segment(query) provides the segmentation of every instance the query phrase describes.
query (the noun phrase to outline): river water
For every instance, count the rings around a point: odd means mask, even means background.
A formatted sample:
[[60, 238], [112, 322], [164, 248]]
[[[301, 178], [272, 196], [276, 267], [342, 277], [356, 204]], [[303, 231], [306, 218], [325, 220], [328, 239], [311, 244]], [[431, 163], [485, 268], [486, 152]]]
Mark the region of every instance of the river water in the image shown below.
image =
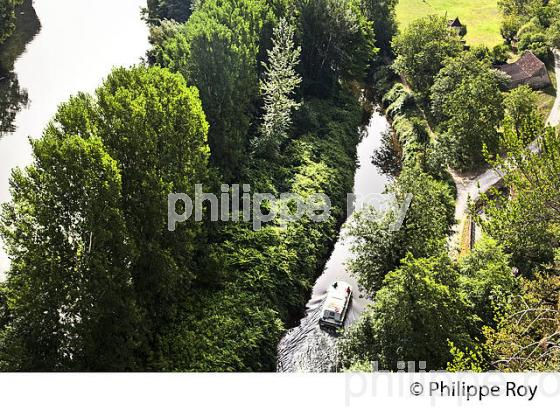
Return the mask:
[[[12, 168], [26, 166], [32, 161], [31, 150], [28, 137], [39, 138], [48, 121], [55, 113], [58, 105], [79, 91], [93, 92], [114, 66], [128, 66], [138, 63], [148, 48], [148, 28], [141, 18], [141, 8], [145, 6], [146, 0], [34, 0], [34, 7], [41, 24], [41, 30], [27, 46], [25, 52], [16, 60], [12, 74], [18, 78], [20, 88], [27, 91], [28, 103], [16, 115], [12, 127], [15, 131], [0, 135], [0, 204], [10, 199], [8, 181]], [[0, 274], [9, 268], [9, 261], [0, 244]], [[0, 112], [2, 118], [8, 117], [6, 112]]]
[[[336, 356], [335, 342], [336, 338], [320, 330], [318, 324], [323, 304], [326, 298], [327, 290], [331, 284], [338, 280], [347, 281], [354, 288], [354, 297], [344, 325], [348, 326], [358, 318], [370, 301], [365, 298], [360, 294], [356, 280], [352, 277], [346, 268], [346, 263], [351, 257], [351, 239], [344, 239], [344, 225], [339, 240], [336, 244], [333, 252], [322, 274], [317, 280], [312, 291], [312, 295], [306, 306], [306, 314], [297, 327], [288, 330], [278, 345], [278, 357], [277, 370], [281, 372], [326, 372], [335, 370]], [[383, 193], [388, 181], [371, 162], [372, 154], [381, 144], [381, 138], [383, 134], [389, 127], [387, 120], [378, 112], [374, 112], [366, 129], [366, 134], [357, 148], [359, 166], [355, 175], [353, 192], [359, 198]], [[356, 210], [361, 209], [359, 200], [356, 204]]]

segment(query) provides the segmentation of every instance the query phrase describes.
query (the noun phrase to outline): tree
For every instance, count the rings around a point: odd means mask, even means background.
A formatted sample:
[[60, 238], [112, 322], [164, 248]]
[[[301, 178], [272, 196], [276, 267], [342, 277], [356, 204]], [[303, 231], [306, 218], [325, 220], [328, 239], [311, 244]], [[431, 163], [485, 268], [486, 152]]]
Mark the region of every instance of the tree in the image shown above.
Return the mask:
[[495, 306], [505, 300], [515, 292], [517, 283], [509, 263], [509, 255], [505, 254], [503, 247], [492, 238], [484, 237], [481, 241], [477, 242], [472, 252], [460, 259], [458, 264], [460, 275], [460, 285], [473, 307], [473, 311], [482, 321], [482, 325], [495, 326]]
[[22, 0], [0, 0], [0, 45], [12, 34], [15, 27], [16, 16], [15, 13], [16, 9], [22, 2]]
[[542, 59], [545, 61], [550, 58], [549, 48], [555, 48], [560, 44], [558, 37], [560, 17], [560, 3], [554, 1], [532, 0], [500, 0], [498, 3], [504, 16], [501, 29], [502, 35], [509, 44], [514, 40], [518, 40], [518, 48], [521, 50], [531, 50]]
[[506, 111], [506, 115], [511, 118], [512, 124], [515, 129], [516, 133], [520, 134], [522, 126], [533, 118], [537, 113], [537, 108], [538, 96], [528, 85], [522, 85], [517, 87], [507, 94], [504, 100], [504, 106]]
[[532, 30], [523, 31], [523, 32], [519, 34], [519, 38], [518, 47], [520, 51], [530, 50], [539, 58], [544, 61], [547, 62], [551, 61], [550, 45], [550, 40], [545, 29], [539, 26]]
[[510, 55], [510, 47], [504, 44], [500, 44], [493, 47], [491, 53], [491, 58], [492, 64], [497, 64], [495, 65], [503, 64], [507, 63], [507, 61]]
[[255, 143], [256, 147], [262, 154], [274, 156], [278, 151], [280, 145], [288, 136], [288, 131], [292, 123], [291, 113], [301, 105], [292, 99], [293, 94], [301, 82], [301, 78], [296, 71], [302, 49], [294, 45], [294, 29], [285, 19], [281, 19], [274, 31], [273, 42], [273, 48], [268, 52], [269, 58], [268, 62], [263, 64], [265, 69], [264, 80], [261, 81], [260, 86], [264, 101], [264, 112], [259, 137]]
[[[167, 231], [167, 200], [169, 193], [179, 192], [193, 195], [195, 183], [206, 183], [208, 170], [207, 125], [196, 88], [187, 86], [183, 77], [160, 68], [135, 67], [130, 69], [115, 69], [96, 92], [96, 99], [81, 93], [61, 106], [42, 139], [34, 145], [36, 163], [29, 170], [16, 172], [12, 181], [13, 202], [5, 208], [2, 219], [2, 233], [9, 244], [8, 251], [15, 261], [9, 275], [10, 290], [16, 294], [15, 323], [30, 321], [36, 325], [16, 332], [15, 338], [23, 338], [32, 345], [32, 360], [21, 367], [46, 370], [59, 369], [105, 369], [126, 370], [138, 365], [145, 369], [158, 359], [160, 338], [164, 328], [175, 317], [177, 301], [183, 301], [200, 273], [206, 250], [201, 224], [193, 221], [179, 225], [174, 232]], [[80, 340], [93, 341], [83, 358], [67, 332], [83, 323], [85, 333], [80, 334]], [[127, 354], [109, 359], [123, 349], [139, 349], [132, 358]], [[132, 324], [136, 309], [141, 313], [141, 325]], [[118, 333], [121, 325], [123, 332], [135, 328], [134, 337]], [[104, 345], [109, 357], [104, 361], [100, 352]], [[134, 346], [137, 339], [142, 341], [141, 346]], [[112, 349], [103, 343], [115, 343]], [[92, 357], [100, 354], [99, 362]]]
[[199, 89], [203, 107], [210, 125], [209, 141], [212, 162], [219, 167], [227, 180], [234, 180], [240, 175], [249, 145], [249, 130], [256, 113], [256, 103], [258, 96], [258, 58], [262, 46], [269, 43], [264, 37], [265, 26], [272, 24], [273, 18], [265, 0], [243, 0], [236, 2], [217, 0], [206, 0], [199, 6], [184, 25], [168, 25], [157, 31], [151, 36], [156, 43], [150, 55], [152, 62], [179, 72], [193, 85]]
[[518, 33], [523, 24], [523, 19], [516, 15], [505, 15], [502, 20], [500, 30], [502, 36], [507, 44], [511, 44], [517, 37], [517, 33]]
[[122, 209], [122, 178], [116, 162], [111, 158], [97, 137], [85, 138], [69, 135], [62, 141], [51, 128], [40, 141], [32, 143], [36, 162], [26, 170], [14, 172], [11, 182], [13, 202], [3, 207], [1, 231], [13, 260], [7, 283], [8, 307], [13, 318], [2, 331], [1, 362], [4, 370], [44, 371], [63, 370], [131, 370], [136, 368], [135, 355], [143, 336], [129, 268], [135, 257], [135, 250], [126, 226]]
[[447, 58], [456, 56], [462, 51], [463, 47], [461, 40], [455, 31], [449, 28], [445, 17], [432, 15], [414, 21], [405, 29], [395, 37], [392, 44], [397, 57], [393, 64], [394, 69], [405, 77], [412, 87], [420, 93], [423, 97], [427, 97], [435, 77], [443, 66]]
[[503, 14], [506, 16], [513, 15], [530, 15], [532, 10], [537, 7], [543, 4], [543, 0], [498, 0], [498, 6]]
[[446, 60], [445, 65], [437, 76], [431, 89], [431, 102], [432, 112], [441, 123], [440, 127], [449, 148], [450, 156], [449, 161], [452, 166], [461, 170], [477, 169], [483, 162], [483, 145], [492, 154], [497, 152], [499, 135], [497, 130], [503, 119], [503, 98], [500, 90], [501, 78], [491, 68], [488, 61], [480, 61], [473, 54], [465, 53], [457, 57]]
[[195, 5], [196, 1], [190, 0], [148, 0], [147, 5], [148, 15], [150, 19], [173, 20], [180, 22], [186, 22], [192, 13], [192, 10]]
[[377, 51], [375, 47], [375, 38], [373, 25], [362, 13], [359, 6], [359, 0], [297, 0], [296, 4], [299, 14], [299, 27], [302, 51], [301, 55], [304, 87], [306, 92], [321, 96], [328, 95], [335, 89], [340, 79], [355, 79], [360, 80], [364, 78], [371, 59]]
[[557, 371], [560, 367], [560, 357], [558, 353], [560, 346], [560, 340], [558, 332], [560, 323], [559, 298], [560, 281], [557, 274], [537, 273], [534, 279], [524, 279], [521, 283], [521, 292], [507, 303], [502, 306], [502, 311], [496, 328], [485, 328], [485, 335], [486, 341], [483, 345], [490, 369], [513, 372], [536, 371]]
[[[504, 157], [497, 156], [489, 161], [504, 177], [505, 187], [515, 194], [510, 198], [497, 195], [486, 208], [487, 219], [483, 222], [484, 230], [505, 246], [506, 252], [511, 253], [513, 264], [519, 268], [522, 273], [528, 275], [535, 268], [544, 263], [552, 263], [555, 250], [559, 245], [560, 199], [557, 187], [560, 182], [557, 159], [560, 154], [560, 145], [555, 131], [551, 128], [545, 129], [543, 119], [536, 117], [523, 125], [518, 134], [514, 127], [506, 124], [501, 142], [502, 150], [508, 154]], [[533, 140], [532, 147], [527, 145]]]
[[448, 186], [423, 172], [418, 167], [404, 170], [388, 191], [395, 194], [398, 203], [402, 204], [407, 194], [412, 194], [412, 200], [401, 228], [396, 231], [390, 230], [396, 216], [392, 211], [381, 217], [373, 217], [367, 210], [355, 216], [348, 234], [355, 238], [353, 249], [354, 257], [348, 266], [368, 295], [373, 295], [380, 287], [386, 274], [398, 266], [401, 260], [408, 252], [415, 257], [429, 257], [440, 252], [454, 222], [454, 198]]
[[520, 291], [500, 302], [496, 309], [496, 326], [483, 326], [483, 340], [472, 348], [459, 349], [453, 346], [451, 350], [454, 358], [447, 369], [453, 371], [486, 371], [519, 372], [536, 371], [541, 372], [558, 371], [560, 364], [560, 358], [558, 354], [560, 343], [558, 329], [560, 318], [560, 313], [558, 309], [560, 283], [557, 272], [546, 273], [538, 272], [533, 279], [521, 278], [520, 283]]
[[398, 0], [362, 0], [361, 5], [364, 11], [364, 15], [374, 24], [374, 29], [376, 37], [376, 46], [385, 51], [390, 50], [391, 45], [391, 41], [397, 32], [396, 14], [395, 10]]
[[383, 287], [376, 293], [374, 303], [344, 337], [341, 344], [341, 353], [343, 365], [349, 368], [353, 363], [377, 361], [381, 370], [397, 370], [398, 361], [425, 361], [428, 370], [437, 370], [444, 369], [451, 356], [449, 352], [448, 340], [459, 346], [471, 346], [472, 342], [469, 332], [476, 322], [476, 318], [471, 314], [466, 296], [459, 289], [459, 276], [448, 257], [444, 253], [430, 258], [414, 258], [408, 254], [401, 267], [388, 274], [383, 283]]
[[167, 196], [174, 192], [186, 193], [194, 197], [194, 184], [206, 184], [208, 177], [208, 154], [207, 137], [208, 127], [197, 90], [187, 86], [183, 78], [164, 69], [137, 67], [131, 70], [116, 69], [96, 92], [98, 112], [94, 125], [111, 155], [118, 163], [123, 175], [123, 197], [128, 226], [139, 250], [139, 256], [133, 268], [136, 290], [149, 314], [150, 324], [156, 329], [173, 314], [173, 303], [184, 297], [190, 285], [196, 279], [197, 259], [203, 246], [199, 237], [202, 227], [193, 221], [180, 225], [173, 233], [167, 230]]

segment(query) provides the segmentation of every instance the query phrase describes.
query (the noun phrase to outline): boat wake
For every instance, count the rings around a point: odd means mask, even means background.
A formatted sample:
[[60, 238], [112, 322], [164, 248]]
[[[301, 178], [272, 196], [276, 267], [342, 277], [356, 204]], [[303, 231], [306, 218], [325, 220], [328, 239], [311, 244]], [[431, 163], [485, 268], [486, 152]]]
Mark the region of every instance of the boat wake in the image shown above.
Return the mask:
[[277, 372], [332, 372], [336, 370], [336, 360], [337, 356], [336, 347], [336, 337], [330, 335], [319, 328], [319, 321], [321, 314], [323, 305], [326, 298], [324, 298], [322, 303], [313, 309], [309, 311], [298, 327], [289, 330], [282, 339], [278, 346], [278, 355]]

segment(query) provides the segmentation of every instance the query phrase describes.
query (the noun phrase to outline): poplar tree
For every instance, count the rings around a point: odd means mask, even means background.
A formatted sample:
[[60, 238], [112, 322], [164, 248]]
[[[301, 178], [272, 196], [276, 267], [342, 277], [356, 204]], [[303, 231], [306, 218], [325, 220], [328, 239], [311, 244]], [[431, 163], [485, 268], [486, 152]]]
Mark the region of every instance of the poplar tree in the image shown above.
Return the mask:
[[299, 108], [301, 104], [294, 100], [293, 96], [302, 80], [296, 70], [301, 52], [301, 48], [296, 46], [294, 42], [294, 28], [283, 17], [278, 26], [274, 29], [273, 46], [268, 52], [268, 62], [262, 64], [265, 70], [264, 79], [260, 83], [260, 89], [263, 95], [264, 103], [264, 111], [259, 138], [255, 141], [256, 149], [273, 155], [278, 152], [279, 146], [288, 136], [288, 132], [292, 123], [291, 112]]

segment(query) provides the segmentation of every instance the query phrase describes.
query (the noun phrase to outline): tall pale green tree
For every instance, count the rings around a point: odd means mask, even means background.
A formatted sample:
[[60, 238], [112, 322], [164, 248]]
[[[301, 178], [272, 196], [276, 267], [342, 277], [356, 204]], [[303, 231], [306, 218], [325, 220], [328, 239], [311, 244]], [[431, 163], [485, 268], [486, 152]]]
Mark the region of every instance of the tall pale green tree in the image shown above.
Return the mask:
[[264, 105], [264, 112], [258, 139], [255, 141], [256, 149], [262, 153], [273, 155], [278, 152], [280, 144], [287, 139], [289, 130], [292, 123], [292, 111], [298, 109], [301, 104], [294, 100], [294, 94], [301, 82], [301, 78], [296, 70], [302, 48], [295, 46], [294, 41], [295, 28], [282, 18], [274, 31], [273, 42], [273, 48], [268, 53], [269, 58], [267, 63], [262, 63], [265, 69], [264, 78], [260, 83], [260, 88], [263, 95]]

